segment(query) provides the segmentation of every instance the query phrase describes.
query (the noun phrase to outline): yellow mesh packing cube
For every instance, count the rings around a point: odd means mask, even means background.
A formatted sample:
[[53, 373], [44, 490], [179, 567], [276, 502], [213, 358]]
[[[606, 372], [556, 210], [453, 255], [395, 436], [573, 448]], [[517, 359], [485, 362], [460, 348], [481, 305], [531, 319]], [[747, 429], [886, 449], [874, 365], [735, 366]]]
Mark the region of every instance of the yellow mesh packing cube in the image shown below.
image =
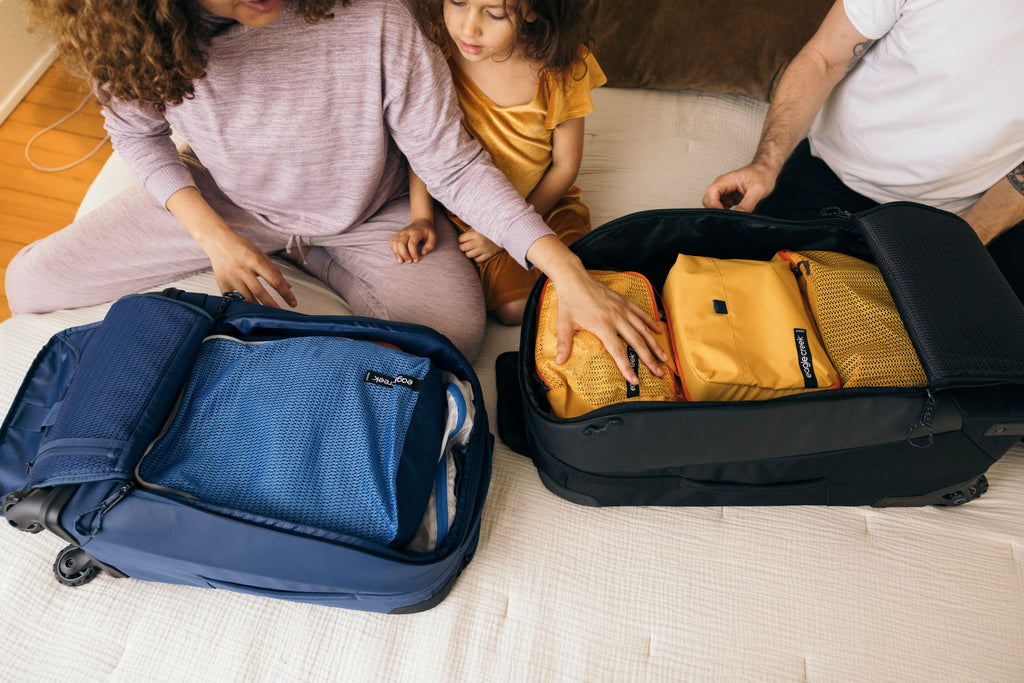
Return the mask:
[[839, 377], [829, 360], [803, 299], [795, 276], [786, 262], [712, 258], [680, 254], [669, 272], [663, 290], [663, 300], [670, 325], [672, 346], [685, 397], [692, 401], [731, 401], [768, 399], [796, 393], [839, 387]]
[[781, 251], [776, 256], [792, 265], [821, 334], [824, 345], [844, 387], [923, 387], [927, 385], [927, 378], [888, 288], [877, 266], [849, 255], [828, 251]]
[[[663, 401], [676, 399], [674, 370], [671, 363], [663, 363], [664, 377], [658, 378], [638, 358], [636, 353], [622, 340], [632, 365], [640, 381], [639, 385], [629, 385], [597, 336], [584, 329], [575, 333], [569, 358], [562, 366], [555, 362], [557, 339], [557, 291], [549, 279], [543, 287], [539, 303], [535, 352], [536, 371], [548, 389], [546, 394], [553, 416], [560, 418], [576, 417], [610, 404], [635, 401]], [[588, 273], [600, 283], [621, 294], [637, 305], [655, 320], [659, 319], [656, 296], [650, 282], [639, 273], [592, 270]], [[657, 336], [659, 344], [668, 353], [670, 349], [667, 331]]]

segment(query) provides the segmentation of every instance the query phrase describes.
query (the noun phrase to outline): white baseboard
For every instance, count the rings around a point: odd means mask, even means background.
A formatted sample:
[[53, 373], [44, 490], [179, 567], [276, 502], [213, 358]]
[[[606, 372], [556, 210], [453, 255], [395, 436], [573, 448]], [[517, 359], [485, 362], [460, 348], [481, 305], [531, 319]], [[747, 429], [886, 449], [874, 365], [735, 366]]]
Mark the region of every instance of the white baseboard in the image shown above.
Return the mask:
[[52, 64], [57, 56], [57, 47], [50, 47], [44, 54], [40, 56], [13, 90], [6, 94], [0, 102], [0, 124], [5, 120]]

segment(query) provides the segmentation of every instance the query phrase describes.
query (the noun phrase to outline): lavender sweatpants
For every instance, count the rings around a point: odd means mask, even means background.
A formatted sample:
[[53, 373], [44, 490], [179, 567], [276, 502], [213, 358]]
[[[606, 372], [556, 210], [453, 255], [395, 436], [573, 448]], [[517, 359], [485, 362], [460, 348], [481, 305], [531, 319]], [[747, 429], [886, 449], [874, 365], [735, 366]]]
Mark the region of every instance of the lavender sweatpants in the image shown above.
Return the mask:
[[[5, 281], [7, 299], [13, 313], [40, 313], [112, 301], [126, 294], [147, 290], [211, 267], [206, 255], [181, 224], [142, 185], [135, 185], [65, 228], [22, 249], [9, 264]], [[389, 202], [367, 221], [340, 234], [300, 240], [311, 247], [306, 255], [306, 270], [336, 291], [358, 315], [428, 325], [448, 336], [471, 361], [479, 352], [487, 320], [480, 282], [472, 262], [459, 251], [454, 227], [438, 213], [436, 224], [438, 239], [436, 249], [416, 263], [397, 264], [388, 244], [389, 237], [410, 222], [407, 196]], [[218, 188], [203, 167], [189, 163], [195, 181], [205, 199], [231, 227], [269, 254], [287, 248], [289, 237], [233, 203]]]

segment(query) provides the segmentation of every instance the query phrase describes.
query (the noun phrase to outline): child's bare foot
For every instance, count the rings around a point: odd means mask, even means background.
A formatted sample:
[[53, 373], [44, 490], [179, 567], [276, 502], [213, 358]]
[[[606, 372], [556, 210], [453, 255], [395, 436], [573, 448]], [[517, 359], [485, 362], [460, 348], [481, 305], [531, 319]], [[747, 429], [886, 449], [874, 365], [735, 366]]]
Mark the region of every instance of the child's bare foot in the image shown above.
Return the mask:
[[526, 299], [521, 299], [509, 303], [494, 310], [493, 313], [502, 324], [510, 326], [521, 325], [525, 308]]
[[486, 237], [474, 230], [471, 229], [459, 235], [459, 248], [467, 257], [473, 259], [476, 263], [481, 263], [489, 259], [503, 250]]

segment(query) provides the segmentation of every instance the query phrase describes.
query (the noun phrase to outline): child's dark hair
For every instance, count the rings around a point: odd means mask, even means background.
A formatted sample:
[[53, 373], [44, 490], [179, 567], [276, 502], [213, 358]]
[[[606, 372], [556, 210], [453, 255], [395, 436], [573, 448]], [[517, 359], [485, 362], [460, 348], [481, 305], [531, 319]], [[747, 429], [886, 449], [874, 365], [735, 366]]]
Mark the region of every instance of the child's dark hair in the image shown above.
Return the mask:
[[[581, 45], [589, 46], [591, 41], [589, 24], [584, 11], [586, 0], [503, 0], [506, 13], [514, 17], [517, 25], [516, 44], [526, 58], [542, 64], [545, 69], [558, 75], [567, 76], [572, 73], [572, 66], [579, 56], [578, 52]], [[445, 0], [418, 0], [421, 19], [429, 35], [449, 54], [452, 50], [444, 23], [443, 12]]]
[[[577, 58], [580, 45], [589, 45], [590, 39], [588, 22], [585, 17], [586, 0], [519, 0], [513, 4], [505, 0], [506, 12], [513, 13], [517, 16], [517, 44], [527, 58], [543, 64], [550, 71], [566, 75]], [[533, 21], [528, 21], [527, 17], [533, 15]]]

